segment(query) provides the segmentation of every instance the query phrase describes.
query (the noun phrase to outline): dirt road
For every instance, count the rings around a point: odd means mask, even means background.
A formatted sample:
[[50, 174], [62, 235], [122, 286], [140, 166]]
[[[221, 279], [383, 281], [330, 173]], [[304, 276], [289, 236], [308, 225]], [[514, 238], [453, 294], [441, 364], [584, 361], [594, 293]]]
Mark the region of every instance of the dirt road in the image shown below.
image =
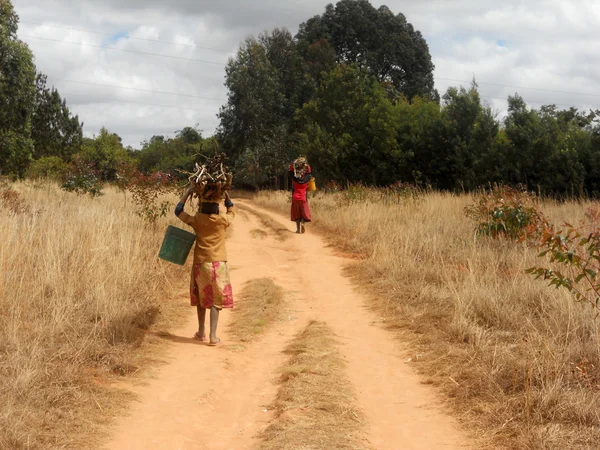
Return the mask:
[[[121, 421], [106, 449], [240, 450], [253, 448], [257, 444], [256, 435], [273, 419], [267, 407], [275, 396], [277, 371], [285, 360], [282, 350], [294, 335], [314, 319], [326, 322], [340, 338], [342, 352], [348, 363], [348, 375], [357, 394], [357, 403], [366, 417], [366, 437], [374, 449], [469, 449], [469, 442], [449, 416], [444, 414], [433, 393], [404, 361], [407, 357], [392, 334], [378, 326], [376, 315], [365, 309], [366, 300], [354, 291], [350, 281], [342, 275], [342, 267], [350, 261], [336, 255], [319, 237], [308, 232], [304, 235], [293, 234], [294, 225], [284, 217], [268, 213], [291, 231], [286, 242], [278, 242], [271, 236], [261, 240], [252, 237], [251, 231], [261, 227], [253, 214], [239, 214], [228, 247], [233, 286], [239, 292], [246, 281], [257, 278], [271, 277], [290, 294], [285, 317], [255, 342], [248, 345], [232, 342], [226, 330], [231, 311], [221, 314], [220, 333], [225, 345], [212, 349], [191, 339], [197, 327], [194, 310], [190, 309], [190, 321], [184, 328], [175, 331], [169, 354], [169, 363], [158, 369], [146, 386], [138, 389], [139, 401], [132, 406], [130, 416]], [[188, 280], [181, 280], [184, 289]], [[252, 206], [255, 211], [268, 212]]]

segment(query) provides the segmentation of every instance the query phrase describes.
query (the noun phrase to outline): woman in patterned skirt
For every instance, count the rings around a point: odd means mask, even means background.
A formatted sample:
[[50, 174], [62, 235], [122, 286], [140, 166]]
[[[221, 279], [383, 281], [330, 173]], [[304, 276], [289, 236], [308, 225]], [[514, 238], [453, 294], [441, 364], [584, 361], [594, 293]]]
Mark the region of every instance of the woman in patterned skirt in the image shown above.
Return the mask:
[[205, 325], [206, 311], [210, 309], [210, 324], [209, 345], [216, 346], [221, 342], [216, 333], [218, 323], [219, 313], [223, 308], [233, 308], [233, 297], [227, 264], [227, 256], [225, 240], [226, 229], [230, 226], [235, 216], [235, 208], [227, 192], [225, 196], [225, 206], [227, 210], [226, 215], [219, 215], [219, 203], [205, 202], [201, 203], [200, 210], [193, 217], [184, 211], [185, 203], [194, 190], [193, 185], [185, 193], [176, 207], [175, 212], [176, 216], [185, 223], [193, 228], [196, 233], [196, 238], [190, 288], [191, 304], [197, 308], [199, 328], [194, 337], [202, 342], [206, 341]]

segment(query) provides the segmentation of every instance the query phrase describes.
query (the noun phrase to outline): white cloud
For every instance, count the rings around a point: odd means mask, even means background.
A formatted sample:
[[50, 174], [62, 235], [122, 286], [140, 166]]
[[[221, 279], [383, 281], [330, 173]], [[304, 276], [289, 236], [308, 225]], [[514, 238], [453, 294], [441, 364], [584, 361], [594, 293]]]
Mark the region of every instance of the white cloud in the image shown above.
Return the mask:
[[[82, 0], [78, 2], [13, 0], [17, 12], [22, 18], [20, 33], [35, 53], [38, 69], [49, 75], [49, 82], [57, 86], [73, 110], [85, 123], [86, 135], [96, 134], [103, 125], [122, 136], [125, 143], [134, 146], [156, 134], [167, 134], [196, 123], [209, 135], [217, 125], [216, 113], [226, 97], [223, 65], [160, 57], [58, 42], [41, 38], [224, 63], [245, 37], [278, 26], [289, 27], [294, 34], [300, 23], [323, 11], [327, 1], [311, 0], [300, 2], [225, 0], [143, 0], [108, 0], [101, 2]], [[479, 82], [482, 97], [502, 113], [506, 108], [506, 97], [518, 91], [533, 106], [552, 103], [600, 108], [600, 96], [578, 94], [600, 94], [600, 36], [596, 31], [600, 23], [600, 2], [593, 0], [498, 1], [484, 0], [391, 0], [386, 3], [394, 13], [403, 12], [415, 28], [422, 31], [430, 46], [436, 70], [436, 86], [442, 93], [457, 80], [470, 80], [474, 75]], [[47, 25], [101, 32], [108, 35], [51, 27]], [[185, 94], [189, 97], [147, 92], [142, 90]], [[573, 93], [549, 92], [523, 88], [533, 88]], [[97, 84], [136, 88], [131, 90]], [[145, 104], [174, 106], [169, 108]], [[197, 97], [223, 99], [210, 100]], [[72, 81], [96, 84], [79, 84]]]

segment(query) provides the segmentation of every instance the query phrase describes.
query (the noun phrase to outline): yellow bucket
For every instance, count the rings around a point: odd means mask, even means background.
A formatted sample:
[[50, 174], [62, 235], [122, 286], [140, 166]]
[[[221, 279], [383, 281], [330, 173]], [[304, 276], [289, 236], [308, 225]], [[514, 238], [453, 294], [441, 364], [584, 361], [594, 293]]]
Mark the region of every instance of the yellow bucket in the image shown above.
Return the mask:
[[307, 190], [310, 191], [316, 191], [317, 189], [316, 183], [314, 177], [308, 182]]

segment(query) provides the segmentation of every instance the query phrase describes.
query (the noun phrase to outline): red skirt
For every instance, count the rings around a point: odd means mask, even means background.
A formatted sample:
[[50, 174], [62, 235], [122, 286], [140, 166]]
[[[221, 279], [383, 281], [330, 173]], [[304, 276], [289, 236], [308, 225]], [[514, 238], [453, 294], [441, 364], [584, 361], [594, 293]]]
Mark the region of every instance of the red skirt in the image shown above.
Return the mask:
[[296, 221], [302, 219], [306, 222], [311, 222], [312, 219], [309, 206], [308, 201], [304, 200], [292, 200], [291, 213], [291, 220], [295, 222]]

